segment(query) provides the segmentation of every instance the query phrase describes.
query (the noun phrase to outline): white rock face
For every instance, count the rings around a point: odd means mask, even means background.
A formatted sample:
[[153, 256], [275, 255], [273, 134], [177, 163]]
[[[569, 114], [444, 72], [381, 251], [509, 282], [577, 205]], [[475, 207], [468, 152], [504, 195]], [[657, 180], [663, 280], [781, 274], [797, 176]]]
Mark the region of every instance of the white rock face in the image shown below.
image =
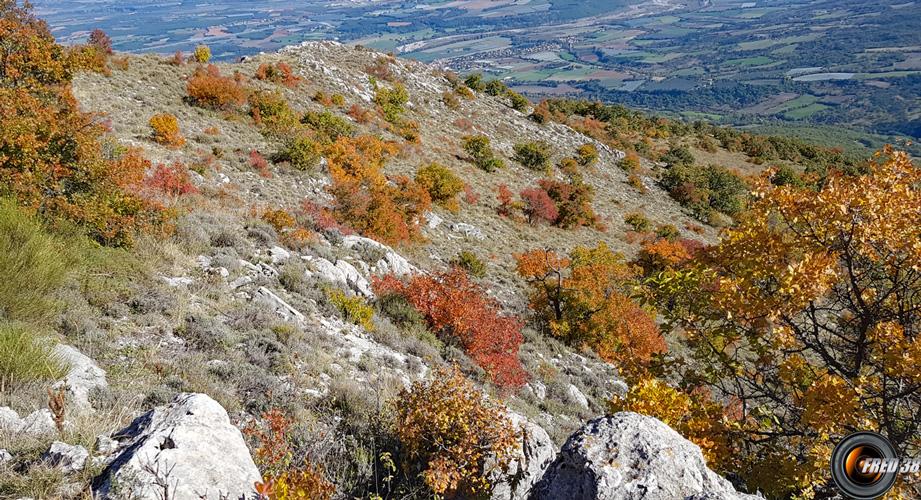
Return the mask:
[[570, 399], [579, 406], [584, 409], [589, 409], [589, 403], [588, 399], [582, 391], [576, 386], [570, 383], [568, 388], [567, 393]]
[[54, 441], [47, 452], [42, 456], [42, 460], [49, 465], [60, 469], [66, 473], [71, 473], [79, 471], [83, 469], [89, 456], [89, 451], [84, 447], [71, 445], [58, 441]]
[[3, 466], [13, 460], [13, 456], [6, 450], [4, 449], [0, 449], [0, 466]]
[[465, 238], [471, 238], [477, 240], [485, 240], [486, 238], [485, 234], [478, 228], [470, 224], [464, 223], [456, 223], [451, 225], [451, 229], [453, 232], [462, 234]]
[[35, 437], [45, 437], [57, 433], [57, 428], [50, 410], [46, 409], [38, 410], [34, 411], [24, 418], [20, 418], [17, 412], [8, 407], [0, 407], [0, 433], [6, 433], [10, 434], [23, 433]]
[[353, 265], [346, 261], [342, 260], [338, 260], [336, 263], [336, 268], [338, 268], [346, 278], [346, 282], [351, 289], [367, 298], [374, 298], [374, 294], [368, 281]]
[[66, 386], [73, 403], [80, 409], [90, 409], [89, 395], [93, 390], [107, 388], [106, 372], [102, 369], [90, 358], [71, 346], [60, 344], [55, 347], [53, 352], [70, 368], [62, 383]]
[[169, 406], [157, 408], [139, 417], [127, 428], [112, 436], [119, 442], [120, 452], [94, 482], [94, 489], [101, 499], [112, 498], [113, 486], [132, 489], [133, 498], [155, 500], [162, 497], [162, 489], [155, 484], [165, 480], [175, 487], [171, 497], [178, 500], [187, 499], [249, 498], [254, 496], [254, 485], [261, 477], [248, 451], [241, 432], [231, 424], [226, 411], [206, 394], [179, 394]]
[[291, 321], [303, 321], [305, 316], [272, 291], [265, 287], [260, 287], [255, 293], [255, 299], [265, 304], [286, 320]]
[[523, 500], [527, 499], [535, 483], [539, 481], [548, 467], [554, 460], [556, 448], [551, 438], [543, 428], [531, 422], [523, 416], [510, 411], [508, 415], [519, 435], [513, 457], [506, 471], [496, 479], [490, 500]]
[[709, 469], [698, 446], [685, 439], [658, 419], [629, 412], [624, 412], [590, 421], [580, 430], [569, 438], [534, 490], [531, 497], [536, 500], [630, 500], [639, 499], [672, 500], [704, 495], [725, 500], [757, 499], [761, 497], [738, 493], [729, 482]]

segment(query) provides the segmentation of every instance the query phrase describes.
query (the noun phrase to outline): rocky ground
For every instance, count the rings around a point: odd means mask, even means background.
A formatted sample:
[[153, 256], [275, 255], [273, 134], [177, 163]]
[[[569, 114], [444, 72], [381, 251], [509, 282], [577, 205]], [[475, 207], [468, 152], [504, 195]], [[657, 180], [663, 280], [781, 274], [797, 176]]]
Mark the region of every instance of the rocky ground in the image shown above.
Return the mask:
[[[246, 161], [251, 150], [268, 156], [278, 147], [245, 118], [189, 106], [185, 101], [185, 80], [194, 70], [152, 55], [132, 57], [126, 70], [78, 76], [73, 89], [84, 110], [101, 113], [119, 142], [141, 148], [153, 162], [209, 163], [193, 180], [200, 193], [176, 205], [182, 215], [171, 238], [142, 240], [135, 251], [118, 253], [95, 286], [73, 282], [62, 299], [68, 305], [57, 327], [57, 350], [71, 368], [60, 385], [65, 408], [56, 412], [54, 394], [37, 385], [0, 401], [0, 473], [11, 498], [80, 498], [91, 490], [103, 498], [158, 498], [176, 482], [174, 499], [251, 497], [258, 473], [239, 429], [264, 411], [278, 407], [298, 417], [315, 459], [330, 462], [364, 445], [350, 440], [380, 404], [439, 366], [453, 362], [478, 381], [486, 378], [462, 352], [422, 332], [404, 331], [377, 314], [370, 330], [346, 321], [328, 299], [329, 287], [372, 301], [371, 277], [392, 274], [403, 276], [446, 268], [460, 250], [474, 251], [488, 264], [482, 283], [507, 311], [527, 315], [523, 285], [514, 273], [513, 253], [543, 247], [565, 250], [602, 241], [630, 256], [637, 248], [627, 241], [623, 214], [641, 210], [655, 223], [675, 224], [685, 237], [711, 241], [716, 230], [706, 227], [701, 235], [686, 229], [698, 224], [648, 178], [644, 193], [627, 184], [627, 174], [615, 164], [623, 154], [598, 143], [600, 162], [585, 178], [596, 190], [595, 207], [609, 229], [567, 230], [512, 221], [496, 215], [495, 188], [504, 182], [515, 192], [534, 183], [539, 176], [510, 160], [507, 169], [488, 174], [461, 159], [461, 136], [475, 132], [489, 135], [497, 152], [510, 159], [514, 143], [527, 139], [548, 141], [559, 160], [592, 139], [560, 124], [538, 125], [500, 99], [481, 94], [452, 111], [440, 98], [451, 87], [439, 68], [397, 59], [389, 67], [410, 92], [409, 117], [420, 123], [421, 141], [387, 164], [386, 172], [409, 174], [434, 160], [456, 171], [480, 196], [478, 203], [462, 203], [458, 213], [438, 208], [429, 216], [422, 243], [392, 248], [365, 237], [318, 233], [310, 243], [292, 249], [257, 214], [269, 208], [297, 209], [306, 200], [326, 202], [328, 174], [273, 166], [270, 179], [259, 175]], [[520, 357], [531, 378], [524, 388], [510, 395], [484, 383], [483, 388], [509, 408], [512, 420], [523, 430], [519, 458], [505, 478], [498, 478], [494, 498], [741, 498], [728, 482], [708, 470], [698, 448], [655, 419], [627, 413], [601, 418], [612, 395], [627, 390], [614, 368], [586, 352], [578, 352], [528, 327]], [[344, 95], [340, 116], [352, 103], [370, 107], [372, 91], [366, 71], [384, 55], [330, 42], [315, 42], [221, 67], [222, 72], [252, 75], [261, 62], [287, 61], [304, 82], [292, 89], [253, 80], [250, 85], [280, 90], [297, 111], [324, 109], [312, 97], [319, 91]], [[172, 150], [150, 141], [149, 117], [158, 111], [176, 114], [188, 143]], [[391, 134], [376, 125], [355, 124], [362, 133]]]

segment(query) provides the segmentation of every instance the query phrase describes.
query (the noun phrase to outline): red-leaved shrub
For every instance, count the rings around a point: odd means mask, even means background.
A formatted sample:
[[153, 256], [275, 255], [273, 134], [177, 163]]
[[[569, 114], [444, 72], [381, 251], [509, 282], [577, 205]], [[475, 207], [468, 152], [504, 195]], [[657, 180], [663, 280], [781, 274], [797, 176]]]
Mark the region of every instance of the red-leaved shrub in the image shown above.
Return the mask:
[[161, 193], [172, 196], [177, 196], [196, 193], [197, 189], [191, 182], [188, 169], [182, 162], [177, 161], [170, 165], [158, 164], [152, 173], [145, 181], [146, 186]]
[[529, 223], [533, 224], [542, 221], [552, 224], [558, 219], [559, 213], [553, 201], [544, 189], [534, 188], [529, 188], [521, 191], [520, 194], [521, 199], [524, 204], [523, 211]]
[[416, 275], [406, 283], [391, 275], [374, 280], [374, 289], [379, 295], [396, 294], [404, 296], [424, 317], [432, 330], [443, 336], [456, 338], [470, 357], [486, 371], [496, 385], [505, 388], [518, 388], [526, 382], [527, 375], [518, 358], [518, 351], [523, 341], [521, 330], [522, 324], [516, 316], [503, 315], [497, 301], [487, 297], [484, 290], [470, 279], [465, 271], [456, 268], [451, 271], [434, 275]]

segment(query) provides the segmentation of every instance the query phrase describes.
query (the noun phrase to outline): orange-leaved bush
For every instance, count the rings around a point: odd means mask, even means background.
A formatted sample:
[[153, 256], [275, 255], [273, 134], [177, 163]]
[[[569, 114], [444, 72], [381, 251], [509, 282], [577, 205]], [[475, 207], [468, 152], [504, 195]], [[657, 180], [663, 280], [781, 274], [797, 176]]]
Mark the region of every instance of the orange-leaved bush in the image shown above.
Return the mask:
[[244, 430], [244, 434], [254, 442], [255, 450], [253, 459], [262, 471], [264, 481], [254, 484], [259, 500], [294, 500], [298, 499], [321, 500], [330, 500], [335, 492], [335, 486], [327, 480], [322, 469], [316, 466], [308, 460], [295, 461], [293, 447], [291, 443], [290, 428], [293, 422], [279, 410], [275, 409], [262, 414], [261, 421], [251, 423]]
[[407, 469], [422, 468], [421, 474], [426, 484], [435, 495], [453, 498], [478, 498], [489, 494], [493, 487], [489, 479], [493, 472], [502, 471], [510, 462], [517, 438], [514, 428], [501, 406], [490, 403], [479, 390], [455, 368], [440, 368], [429, 382], [416, 382], [409, 391], [403, 391], [398, 400], [395, 430], [404, 451]]
[[347, 137], [343, 135], [325, 149], [332, 183], [329, 189], [335, 200], [330, 211], [338, 221], [369, 237], [393, 244], [418, 238], [423, 214], [431, 206], [431, 199], [426, 189], [414, 181], [404, 176], [397, 176], [389, 179], [381, 172], [386, 158], [396, 153], [396, 146], [372, 136]]
[[302, 79], [295, 76], [291, 67], [287, 64], [283, 62], [279, 62], [275, 64], [264, 63], [259, 66], [254, 76], [259, 80], [268, 81], [290, 87], [295, 87]]
[[27, 7], [18, 7], [15, 2], [0, 2], [0, 38], [4, 48], [0, 54], [0, 195], [15, 198], [22, 207], [38, 213], [47, 221], [69, 220], [79, 225], [92, 237], [105, 245], [131, 245], [135, 232], [162, 225], [166, 217], [160, 207], [137, 194], [137, 186], [126, 185], [128, 180], [138, 181], [143, 176], [134, 171], [122, 177], [123, 169], [143, 167], [142, 163], [134, 161], [122, 164], [104, 155], [99, 140], [105, 129], [90, 115], [81, 112], [70, 89], [73, 62], [60, 45], [56, 44], [45, 23], [35, 18]]
[[157, 143], [168, 146], [179, 147], [185, 143], [185, 140], [181, 134], [177, 117], [169, 113], [159, 113], [152, 116], [149, 121], [149, 125], [153, 132], [153, 138]]
[[545, 328], [552, 334], [572, 344], [591, 348], [603, 359], [616, 365], [629, 377], [643, 372], [653, 356], [666, 350], [666, 345], [655, 323], [653, 315], [643, 309], [630, 298], [636, 277], [636, 270], [624, 262], [622, 256], [613, 252], [603, 243], [594, 248], [576, 247], [567, 258], [549, 250], [534, 250], [516, 256], [518, 273], [531, 285], [530, 305]]
[[416, 275], [406, 283], [390, 275], [375, 280], [374, 289], [379, 295], [400, 294], [425, 318], [430, 328], [440, 336], [456, 339], [472, 359], [485, 370], [495, 384], [504, 388], [518, 388], [526, 382], [527, 376], [518, 357], [518, 352], [523, 340], [520, 321], [514, 316], [502, 314], [500, 306], [496, 300], [488, 297], [482, 287], [471, 281], [467, 273], [461, 269], [457, 268], [450, 271], [431, 275]]
[[192, 103], [205, 108], [224, 110], [240, 106], [246, 101], [246, 92], [243, 86], [232, 77], [222, 76], [219, 69], [215, 65], [210, 65], [205, 68], [198, 68], [188, 81], [186, 88], [188, 96]]

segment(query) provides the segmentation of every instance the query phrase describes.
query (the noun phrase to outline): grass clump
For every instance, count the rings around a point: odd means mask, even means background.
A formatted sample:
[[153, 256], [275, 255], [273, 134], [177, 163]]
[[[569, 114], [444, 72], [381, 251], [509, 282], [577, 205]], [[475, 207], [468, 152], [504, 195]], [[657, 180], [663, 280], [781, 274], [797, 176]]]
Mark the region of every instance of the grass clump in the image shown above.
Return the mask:
[[30, 382], [45, 380], [55, 380], [63, 377], [66, 371], [64, 364], [61, 359], [54, 354], [49, 343], [43, 341], [39, 338], [34, 329], [22, 323], [0, 322], [0, 392], [8, 392]]
[[465, 270], [470, 274], [478, 278], [483, 278], [486, 274], [486, 265], [477, 255], [469, 251], [465, 250], [458, 253], [451, 262], [452, 264]]

